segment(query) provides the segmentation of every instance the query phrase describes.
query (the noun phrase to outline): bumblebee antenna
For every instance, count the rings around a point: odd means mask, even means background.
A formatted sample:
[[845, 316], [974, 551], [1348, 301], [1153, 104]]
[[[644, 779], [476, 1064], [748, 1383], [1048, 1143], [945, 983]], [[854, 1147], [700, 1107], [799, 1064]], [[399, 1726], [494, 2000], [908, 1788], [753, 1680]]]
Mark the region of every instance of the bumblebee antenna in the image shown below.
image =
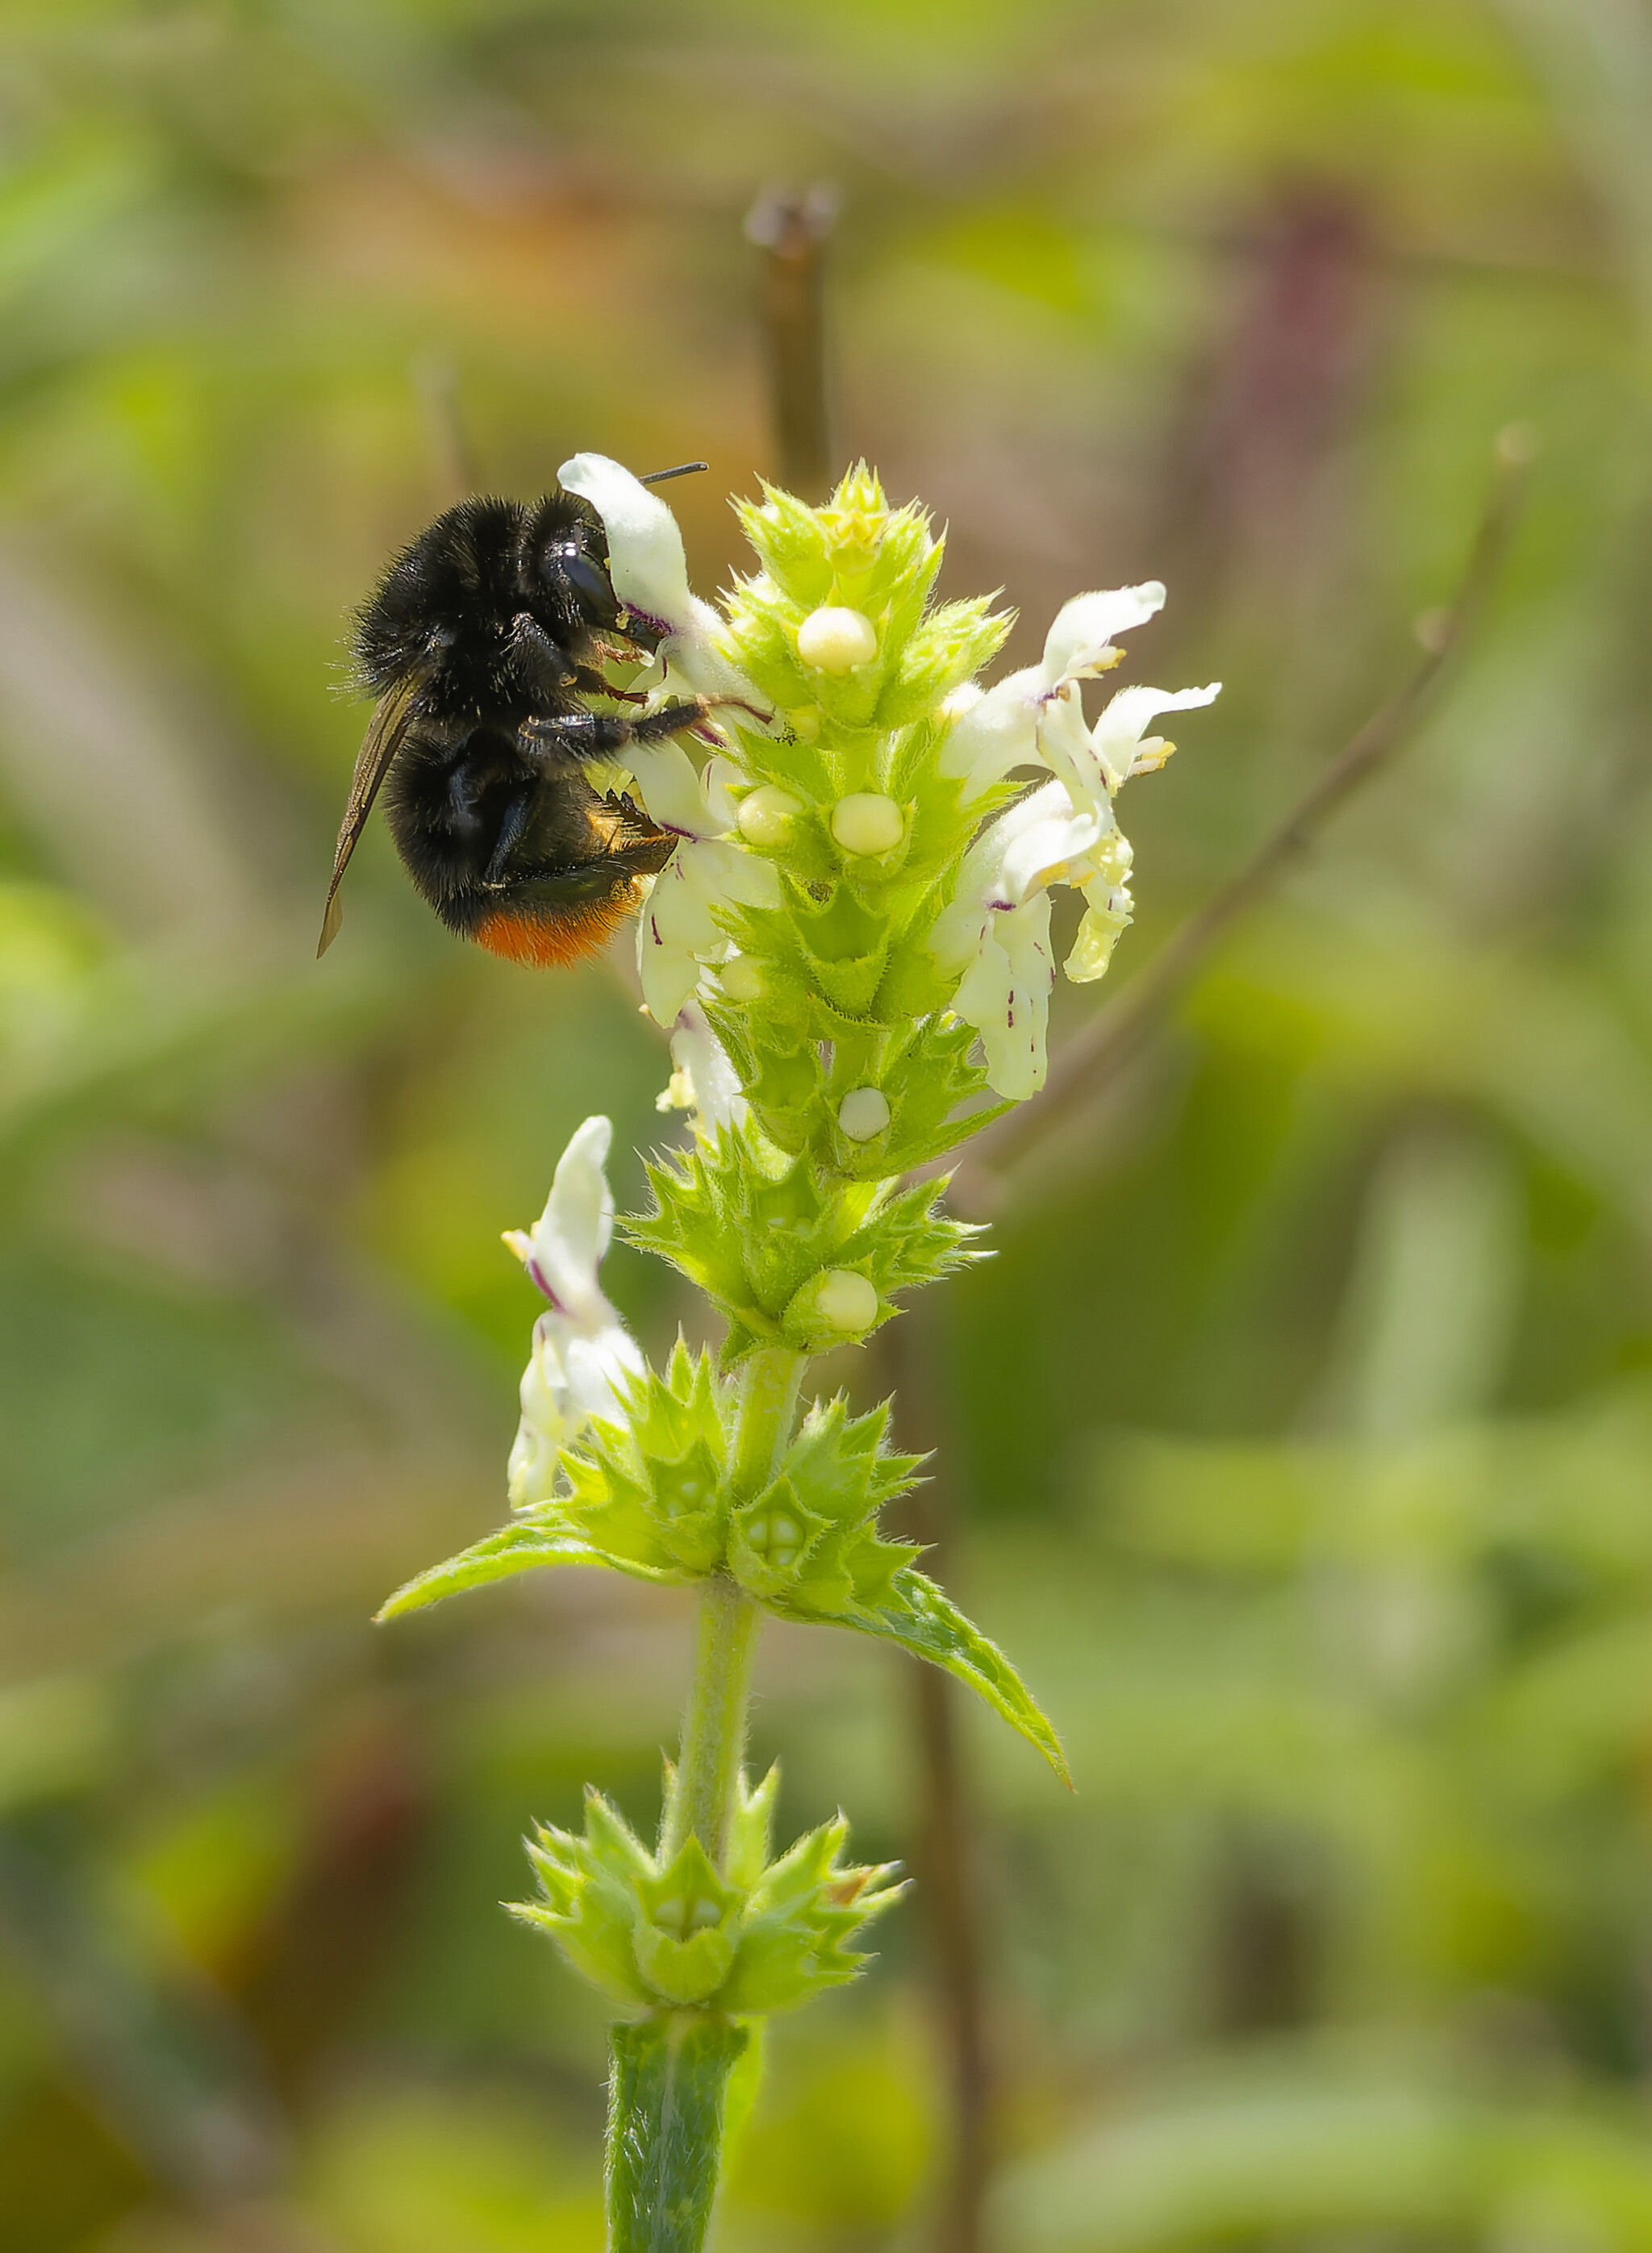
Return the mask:
[[690, 474], [707, 471], [710, 466], [706, 461], [690, 461], [660, 471], [643, 476], [638, 481], [649, 486]]

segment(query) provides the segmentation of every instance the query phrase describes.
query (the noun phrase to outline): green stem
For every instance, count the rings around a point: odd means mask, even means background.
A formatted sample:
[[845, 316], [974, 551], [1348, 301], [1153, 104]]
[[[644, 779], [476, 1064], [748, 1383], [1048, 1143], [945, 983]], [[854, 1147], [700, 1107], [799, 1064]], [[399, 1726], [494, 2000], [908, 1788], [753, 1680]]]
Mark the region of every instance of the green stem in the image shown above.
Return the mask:
[[666, 1803], [662, 1827], [661, 1859], [669, 1863], [691, 1834], [699, 1838], [714, 1866], [721, 1867], [736, 1779], [743, 1759], [750, 1677], [762, 1620], [761, 1608], [732, 1580], [719, 1574], [701, 1584], [693, 1681], [683, 1723], [680, 1754]]
[[671, 2013], [613, 2028], [607, 2193], [610, 2253], [701, 2253], [714, 2205], [721, 2167], [729, 2074], [750, 2042], [749, 2028], [699, 2014]]
[[754, 1353], [745, 1365], [732, 1481], [742, 1499], [748, 1499], [768, 1482], [791, 1433], [806, 1357], [783, 1348], [771, 1348]]
[[[714, 1866], [721, 1867], [744, 1751], [751, 1672], [763, 1617], [760, 1607], [732, 1580], [718, 1573], [700, 1586], [694, 1673], [682, 1728], [680, 1754], [662, 1818], [661, 1859], [670, 1861], [690, 1836], [698, 1837]], [[752, 1355], [744, 1373], [734, 1466], [735, 1490], [746, 1496], [765, 1485], [791, 1433], [805, 1357], [778, 1348]]]

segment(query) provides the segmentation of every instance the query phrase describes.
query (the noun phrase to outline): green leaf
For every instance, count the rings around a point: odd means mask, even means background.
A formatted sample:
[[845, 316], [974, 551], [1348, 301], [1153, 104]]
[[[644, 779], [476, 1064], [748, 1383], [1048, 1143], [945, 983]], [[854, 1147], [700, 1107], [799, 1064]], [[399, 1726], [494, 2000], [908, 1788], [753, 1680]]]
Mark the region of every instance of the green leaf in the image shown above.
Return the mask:
[[673, 2013], [612, 2028], [608, 2155], [609, 2253], [701, 2253], [721, 2173], [728, 2080], [751, 2039], [748, 2028], [702, 2014]]
[[600, 1549], [575, 1530], [554, 1519], [510, 1524], [402, 1585], [382, 1606], [375, 1618], [383, 1622], [477, 1587], [531, 1569], [568, 1565], [608, 1566], [648, 1580], [669, 1583], [684, 1576], [673, 1569], [652, 1566]]
[[985, 1255], [970, 1249], [971, 1239], [985, 1232], [982, 1224], [956, 1222], [940, 1211], [940, 1202], [951, 1178], [920, 1182], [884, 1199], [861, 1226], [834, 1248], [833, 1265], [864, 1267], [884, 1300], [898, 1291], [926, 1284]]
[[831, 1519], [859, 1523], [907, 1491], [925, 1456], [897, 1454], [884, 1447], [890, 1406], [887, 1401], [860, 1418], [849, 1418], [846, 1397], [840, 1393], [827, 1401], [815, 1400], [786, 1449], [778, 1468], [806, 1507]]
[[1005, 1655], [951, 1604], [938, 1585], [909, 1566], [892, 1574], [888, 1599], [875, 1607], [857, 1606], [839, 1615], [834, 1622], [889, 1641], [943, 1668], [972, 1688], [1045, 1757], [1063, 1782], [1071, 1788], [1070, 1774], [1056, 1733]]

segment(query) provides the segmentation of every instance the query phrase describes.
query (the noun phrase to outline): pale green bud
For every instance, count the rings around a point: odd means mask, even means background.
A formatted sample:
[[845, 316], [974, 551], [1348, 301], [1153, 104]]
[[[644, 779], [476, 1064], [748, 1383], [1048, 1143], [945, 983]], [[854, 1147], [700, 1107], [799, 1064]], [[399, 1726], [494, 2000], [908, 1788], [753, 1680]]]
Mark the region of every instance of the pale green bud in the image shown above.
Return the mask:
[[803, 810], [800, 800], [777, 785], [762, 785], [741, 800], [736, 821], [741, 836], [749, 844], [759, 848], [778, 847], [784, 842], [793, 820]]
[[877, 655], [878, 639], [873, 622], [861, 612], [847, 607], [823, 606], [805, 617], [798, 630], [797, 647], [800, 662], [813, 669], [838, 676], [870, 662]]
[[890, 1122], [891, 1112], [888, 1099], [880, 1089], [868, 1087], [855, 1090], [845, 1097], [839, 1107], [838, 1120], [840, 1131], [849, 1140], [857, 1143], [870, 1140], [885, 1130]]
[[893, 799], [878, 792], [855, 792], [839, 800], [832, 813], [831, 827], [833, 839], [846, 853], [862, 857], [878, 857], [891, 852], [901, 843], [904, 832], [904, 818], [901, 807]]
[[764, 993], [765, 981], [762, 966], [750, 956], [735, 955], [719, 966], [717, 974], [723, 991], [731, 1001], [745, 1004], [757, 1001]]
[[868, 1279], [847, 1269], [826, 1270], [816, 1288], [815, 1304], [823, 1324], [847, 1336], [858, 1335], [870, 1327], [876, 1319], [878, 1301], [875, 1287]]

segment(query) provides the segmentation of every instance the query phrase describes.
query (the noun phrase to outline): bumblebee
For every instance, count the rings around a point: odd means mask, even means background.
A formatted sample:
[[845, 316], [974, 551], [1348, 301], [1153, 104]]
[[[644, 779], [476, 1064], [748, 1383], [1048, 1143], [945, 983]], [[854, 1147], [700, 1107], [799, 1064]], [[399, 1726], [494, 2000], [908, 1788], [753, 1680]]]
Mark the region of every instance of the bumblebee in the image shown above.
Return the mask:
[[[624, 706], [646, 701], [609, 683], [603, 665], [651, 656], [661, 636], [624, 610], [613, 593], [603, 522], [585, 500], [560, 488], [534, 503], [476, 496], [447, 510], [394, 560], [356, 619], [352, 644], [359, 682], [378, 699], [356, 765], [337, 847], [317, 952], [329, 947], [341, 924], [340, 882], [377, 799], [410, 880], [448, 929], [502, 956], [539, 966], [566, 963], [598, 950], [645, 895], [645, 881], [665, 867], [677, 843], [626, 795], [596, 788], [589, 765], [690, 729], [706, 735], [708, 712], [726, 699], [699, 696], [638, 715], [590, 708], [592, 698]], [[652, 484], [706, 465], [694, 463], [643, 481]]]

